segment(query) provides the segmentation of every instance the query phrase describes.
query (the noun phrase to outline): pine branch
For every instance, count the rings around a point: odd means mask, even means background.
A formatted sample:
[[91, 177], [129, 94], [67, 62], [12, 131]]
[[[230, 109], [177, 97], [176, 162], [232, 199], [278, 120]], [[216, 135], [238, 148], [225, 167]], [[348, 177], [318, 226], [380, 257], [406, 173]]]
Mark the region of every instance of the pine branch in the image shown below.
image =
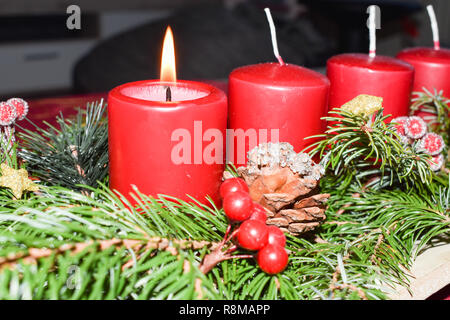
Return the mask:
[[413, 146], [407, 146], [401, 143], [395, 131], [394, 124], [383, 122], [390, 116], [383, 116], [382, 110], [375, 115], [373, 119], [365, 115], [356, 115], [340, 109], [335, 109], [329, 113], [337, 115], [323, 118], [324, 120], [337, 123], [334, 127], [329, 126], [325, 134], [318, 135], [310, 138], [321, 138], [318, 142], [314, 143], [307, 148], [312, 156], [318, 154], [324, 167], [332, 172], [335, 182], [341, 185], [343, 190], [351, 184], [355, 183], [364, 188], [383, 188], [397, 184], [408, 186], [419, 184], [430, 184], [433, 174], [427, 161], [431, 157]]
[[[350, 223], [334, 224], [324, 224], [320, 236], [331, 242], [346, 242], [350, 241], [356, 245], [358, 255], [365, 251], [370, 254], [370, 259], [383, 275], [387, 277], [389, 282], [400, 285], [407, 286], [409, 281], [408, 270], [418, 253], [426, 247], [432, 239], [450, 232], [450, 221], [449, 202], [450, 196], [449, 179], [447, 175], [447, 181], [437, 186], [435, 194], [425, 193], [412, 189], [408, 193], [398, 189], [382, 191], [367, 191], [360, 194], [356, 197], [352, 194], [342, 195], [334, 195], [330, 201], [333, 205], [329, 210], [328, 215], [330, 219]], [[339, 209], [345, 207], [344, 212]]]
[[[210, 242], [179, 239], [163, 239], [153, 236], [155, 230], [150, 230], [148, 220], [135, 210], [130, 211], [112, 200], [114, 196], [110, 191], [98, 192], [97, 200], [69, 190], [54, 187], [45, 189], [46, 197], [35, 196], [26, 201], [16, 201], [0, 211], [0, 236], [3, 240], [4, 245], [0, 250], [0, 267], [4, 267], [0, 275], [16, 275], [20, 280], [22, 272], [34, 273], [36, 268], [41, 272], [42, 262], [54, 270], [42, 279], [49, 283], [57, 280], [57, 287], [49, 285], [45, 294], [48, 299], [50, 293], [59, 299], [87, 297], [97, 299], [103, 299], [107, 296], [129, 298], [167, 298], [176, 293], [179, 285], [179, 298], [192, 299], [199, 296], [199, 289], [203, 298], [213, 298], [212, 284], [206, 280], [197, 267], [201, 253], [208, 249], [214, 249], [215, 244]], [[88, 281], [77, 296], [66, 286], [71, 274], [67, 269], [68, 264], [86, 276]], [[103, 282], [107, 280], [108, 270], [104, 270], [108, 264], [119, 280], [128, 284], [128, 292], [110, 292], [108, 284]], [[31, 283], [32, 279], [24, 278], [21, 285], [38, 289], [43, 283]], [[0, 298], [10, 297], [11, 291], [0, 290]], [[155, 281], [157, 275], [163, 273], [165, 285]], [[174, 212], [166, 211], [153, 214], [167, 217]], [[156, 284], [154, 291], [148, 290], [150, 283]], [[93, 263], [86, 266], [83, 261], [91, 259]], [[185, 259], [193, 266], [186, 268]], [[103, 288], [96, 291], [92, 292], [94, 287]], [[34, 298], [39, 297], [32, 291]], [[149, 277], [153, 269], [155, 274]], [[202, 284], [196, 284], [200, 279]], [[51, 279], [57, 275], [58, 279]]]
[[[4, 268], [0, 271], [1, 297], [27, 297], [28, 293], [34, 298], [125, 298], [143, 299], [152, 298], [181, 298], [192, 299], [198, 297], [220, 299], [338, 299], [359, 298], [376, 299], [385, 298], [381, 283], [408, 285], [407, 269], [412, 262], [414, 245], [419, 241], [425, 244], [430, 238], [448, 231], [448, 224], [441, 214], [448, 216], [449, 187], [442, 186], [441, 191], [429, 200], [417, 199], [399, 190], [388, 192], [365, 192], [358, 197], [333, 195], [328, 214], [331, 221], [349, 221], [341, 224], [324, 224], [318, 234], [326, 243], [316, 243], [300, 238], [288, 237], [288, 248], [291, 253], [289, 266], [281, 275], [271, 276], [264, 274], [252, 259], [223, 261], [205, 276], [198, 268], [203, 258], [213, 247], [177, 247], [176, 252], [145, 247], [150, 238], [165, 235], [175, 245], [177, 240], [200, 241], [218, 241], [223, 236], [227, 223], [221, 210], [166, 199], [153, 199], [136, 193], [140, 205], [130, 211], [118, 196], [106, 189], [91, 189], [91, 197], [62, 188], [51, 187], [43, 189], [43, 195], [31, 195], [27, 200], [13, 201], [0, 196], [0, 202], [8, 204], [0, 209], [0, 237], [3, 243], [0, 253], [0, 257], [16, 257], [14, 268]], [[70, 289], [74, 276], [72, 269], [86, 276], [81, 291]], [[13, 282], [32, 291], [10, 291]], [[25, 261], [30, 248], [41, 254]], [[344, 203], [349, 204], [344, 212], [337, 216], [337, 209]], [[403, 226], [404, 222], [414, 224], [414, 228]], [[131, 251], [129, 244], [137, 245]], [[338, 276], [333, 276], [339, 268]]]
[[423, 92], [413, 92], [412, 104], [410, 108], [410, 114], [413, 115], [419, 112], [429, 113], [424, 118], [427, 122], [430, 131], [442, 135], [447, 146], [450, 145], [450, 139], [449, 135], [450, 129], [450, 120], [449, 116], [450, 110], [450, 99], [444, 98], [442, 90], [438, 93], [435, 89], [433, 94], [425, 88], [423, 88]]
[[[204, 257], [212, 252], [225, 233], [228, 223], [223, 212], [210, 203], [209, 207], [192, 198], [192, 203], [162, 195], [156, 199], [135, 191], [134, 197], [137, 205], [133, 207], [123, 196], [114, 193], [101, 183], [90, 186], [76, 186], [70, 181], [60, 186], [42, 187], [39, 194], [28, 194], [21, 200], [12, 200], [9, 193], [0, 187], [0, 299], [7, 299], [304, 299], [386, 299], [386, 286], [409, 285], [408, 270], [419, 250], [427, 245], [431, 239], [449, 231], [449, 177], [443, 173], [437, 175], [411, 170], [422, 164], [420, 156], [415, 158], [397, 142], [391, 126], [384, 124], [381, 114], [372, 120], [343, 114], [345, 123], [353, 129], [341, 127], [326, 134], [330, 146], [322, 141], [316, 151], [322, 152], [333, 173], [320, 180], [322, 190], [331, 194], [327, 209], [328, 222], [322, 225], [314, 239], [288, 236], [287, 248], [290, 252], [290, 261], [284, 273], [273, 276], [263, 273], [253, 259], [234, 259], [222, 261], [205, 275], [200, 269]], [[46, 183], [56, 182], [59, 177], [45, 171], [54, 159], [56, 168], [71, 156], [71, 173], [81, 180], [83, 171], [90, 172], [83, 163], [73, 162], [73, 151], [64, 148], [71, 145], [73, 137], [85, 137], [97, 130], [85, 130], [81, 115], [76, 122], [64, 122], [60, 130], [43, 131], [43, 138], [27, 138], [48, 151], [60, 150], [65, 154], [40, 160], [34, 152], [35, 174], [51, 177]], [[390, 186], [389, 190], [378, 190], [372, 186], [384, 178], [381, 184]], [[105, 149], [85, 148], [95, 153], [104, 154]], [[236, 255], [248, 255], [247, 251], [237, 250]], [[404, 188], [404, 182], [410, 183], [411, 189]], [[92, 143], [92, 135], [83, 146]], [[431, 180], [434, 188], [426, 185]]]
[[107, 123], [103, 117], [105, 113], [106, 107], [103, 101], [88, 104], [85, 110], [79, 110], [77, 117], [73, 120], [64, 119], [62, 115], [57, 118], [59, 129], [47, 123], [48, 129], [43, 129], [35, 126], [35, 131], [28, 130], [22, 128], [23, 132], [18, 135], [22, 141], [18, 156], [24, 160], [30, 173], [48, 184], [62, 186], [81, 191], [79, 185], [98, 186], [98, 181], [104, 181], [108, 173], [108, 139]]

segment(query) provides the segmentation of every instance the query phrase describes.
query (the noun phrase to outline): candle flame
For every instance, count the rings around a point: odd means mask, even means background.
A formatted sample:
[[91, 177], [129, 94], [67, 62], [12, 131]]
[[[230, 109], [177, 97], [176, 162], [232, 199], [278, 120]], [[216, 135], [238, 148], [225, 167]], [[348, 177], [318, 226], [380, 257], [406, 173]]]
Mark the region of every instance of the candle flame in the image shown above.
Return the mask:
[[176, 82], [176, 65], [175, 56], [174, 43], [173, 34], [170, 26], [168, 26], [165, 35], [163, 44], [161, 64], [160, 79], [161, 81]]

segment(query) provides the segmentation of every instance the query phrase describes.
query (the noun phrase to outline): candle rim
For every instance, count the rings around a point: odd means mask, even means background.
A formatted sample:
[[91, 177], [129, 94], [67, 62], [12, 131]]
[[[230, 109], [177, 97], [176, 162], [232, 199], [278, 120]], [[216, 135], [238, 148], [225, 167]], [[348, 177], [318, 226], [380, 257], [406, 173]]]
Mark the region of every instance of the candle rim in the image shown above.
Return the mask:
[[[182, 80], [178, 80], [175, 82], [167, 82], [156, 79], [152, 80], [144, 80], [125, 83], [114, 88], [110, 91], [109, 96], [119, 100], [131, 103], [145, 107], [160, 108], [165, 109], [172, 108], [189, 107], [193, 104], [198, 105], [211, 103], [211, 99], [215, 99], [219, 100], [226, 97], [226, 94], [218, 88], [206, 83], [196, 81]], [[186, 88], [192, 87], [193, 90], [200, 91], [207, 93], [206, 95], [195, 99], [168, 102], [152, 100], [142, 99], [130, 96], [123, 93], [124, 89], [135, 86], [140, 87], [151, 86], [156, 84], [163, 85], [182, 86]]]
[[[327, 66], [331, 63], [357, 68], [369, 69], [373, 71], [409, 72], [414, 71], [414, 67], [408, 63], [399, 59], [390, 56], [378, 55], [374, 57], [370, 57], [369, 54], [357, 53], [344, 53], [333, 56], [327, 60]], [[354, 65], [354, 62], [362, 62], [365, 64], [359, 65]], [[344, 58], [352, 58], [351, 62]], [[395, 69], [391, 68], [395, 66]]]
[[[235, 79], [245, 82], [250, 82], [263, 85], [271, 85], [272, 88], [283, 87], [295, 88], [302, 87], [312, 88], [323, 87], [329, 85], [329, 79], [324, 75], [316, 71], [294, 64], [286, 63], [282, 66], [277, 62], [267, 62], [261, 63], [243, 66], [236, 68], [230, 73], [229, 78], [233, 77]], [[310, 77], [306, 79], [301, 79], [299, 78], [294, 81], [290, 80], [280, 79], [278, 80], [266, 77], [254, 77], [243, 71], [255, 68], [267, 68], [265, 67], [275, 68], [279, 68], [281, 76], [286, 70], [282, 70], [282, 68], [292, 68], [305, 73]], [[267, 69], [262, 71], [269, 71]]]
[[402, 50], [397, 54], [397, 58], [402, 59], [409, 59], [415, 62], [421, 62], [436, 63], [450, 65], [450, 49], [444, 48], [436, 49], [433, 47], [427, 47], [422, 46], [416, 47], [406, 48]]

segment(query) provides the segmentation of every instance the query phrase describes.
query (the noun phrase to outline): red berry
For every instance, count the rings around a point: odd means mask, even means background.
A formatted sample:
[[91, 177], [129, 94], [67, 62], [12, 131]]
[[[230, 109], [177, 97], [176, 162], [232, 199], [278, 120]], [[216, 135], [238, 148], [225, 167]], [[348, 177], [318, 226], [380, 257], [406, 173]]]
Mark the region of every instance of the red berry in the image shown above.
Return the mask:
[[269, 274], [275, 274], [279, 273], [285, 269], [288, 263], [288, 256], [284, 247], [276, 245], [269, 244], [264, 247], [258, 252], [257, 256], [257, 260], [258, 264], [263, 271]]
[[17, 115], [17, 119], [20, 120], [24, 119], [28, 112], [28, 107], [29, 109], [28, 103], [24, 100], [20, 98], [12, 98], [6, 101], [9, 103], [13, 105], [16, 109]]
[[408, 117], [404, 116], [400, 116], [402, 117], [397, 117], [395, 118], [390, 122], [395, 123], [394, 128], [395, 128], [397, 133], [401, 136], [405, 136], [406, 135], [405, 131], [405, 127]]
[[251, 220], [258, 220], [264, 223], [266, 223], [267, 218], [266, 209], [261, 205], [257, 203], [254, 203], [254, 205], [252, 213], [250, 217], [248, 218]]
[[223, 202], [223, 208], [228, 218], [233, 221], [243, 221], [249, 218], [252, 212], [253, 208], [253, 202], [248, 193], [240, 191], [236, 191], [228, 194], [224, 197]]
[[6, 126], [12, 124], [16, 118], [17, 114], [16, 109], [13, 105], [7, 102], [0, 102], [0, 125]]
[[231, 178], [227, 179], [221, 184], [220, 189], [220, 194], [223, 199], [226, 195], [230, 193], [238, 191], [249, 192], [249, 189], [246, 183], [243, 179], [239, 178]]
[[424, 136], [427, 130], [427, 126], [424, 120], [421, 118], [417, 116], [412, 116], [407, 119], [405, 127], [405, 132], [407, 136], [414, 139], [418, 139]]
[[268, 229], [266, 224], [258, 220], [246, 220], [240, 225], [237, 235], [237, 239], [240, 246], [246, 249], [251, 250], [258, 250], [262, 248], [267, 244], [268, 238]]
[[431, 170], [435, 171], [439, 171], [441, 168], [444, 162], [444, 158], [443, 154], [439, 154], [434, 156], [433, 156], [431, 160], [428, 160], [428, 162], [430, 165]]
[[439, 135], [435, 133], [428, 133], [421, 139], [420, 144], [420, 148], [424, 150], [425, 150], [425, 152], [431, 155], [437, 155], [441, 153], [444, 148], [444, 142], [442, 136]]
[[286, 238], [284, 232], [279, 228], [273, 225], [269, 226], [268, 227], [268, 244], [275, 245], [277, 245], [283, 247], [286, 245]]

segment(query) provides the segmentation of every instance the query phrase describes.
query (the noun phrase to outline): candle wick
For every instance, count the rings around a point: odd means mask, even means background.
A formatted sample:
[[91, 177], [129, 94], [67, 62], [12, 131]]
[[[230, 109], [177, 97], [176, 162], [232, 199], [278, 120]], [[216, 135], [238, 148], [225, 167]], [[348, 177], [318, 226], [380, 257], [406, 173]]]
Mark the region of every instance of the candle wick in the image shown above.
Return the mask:
[[270, 29], [272, 43], [274, 54], [278, 61], [281, 66], [285, 65], [285, 64], [282, 58], [279, 53], [277, 41], [276, 36], [276, 31], [275, 27], [270, 10], [269, 8], [265, 8], [264, 10], [266, 14]]
[[428, 14], [430, 19], [432, 31], [434, 45], [434, 49], [439, 51], [440, 47], [439, 34], [438, 25], [434, 10], [432, 5], [429, 5], [425, 8], [427, 8]]
[[369, 57], [373, 59], [376, 55], [376, 6], [372, 5], [369, 8]]
[[166, 102], [171, 102], [172, 100], [172, 95], [170, 87], [168, 87], [170, 86], [166, 87]]

